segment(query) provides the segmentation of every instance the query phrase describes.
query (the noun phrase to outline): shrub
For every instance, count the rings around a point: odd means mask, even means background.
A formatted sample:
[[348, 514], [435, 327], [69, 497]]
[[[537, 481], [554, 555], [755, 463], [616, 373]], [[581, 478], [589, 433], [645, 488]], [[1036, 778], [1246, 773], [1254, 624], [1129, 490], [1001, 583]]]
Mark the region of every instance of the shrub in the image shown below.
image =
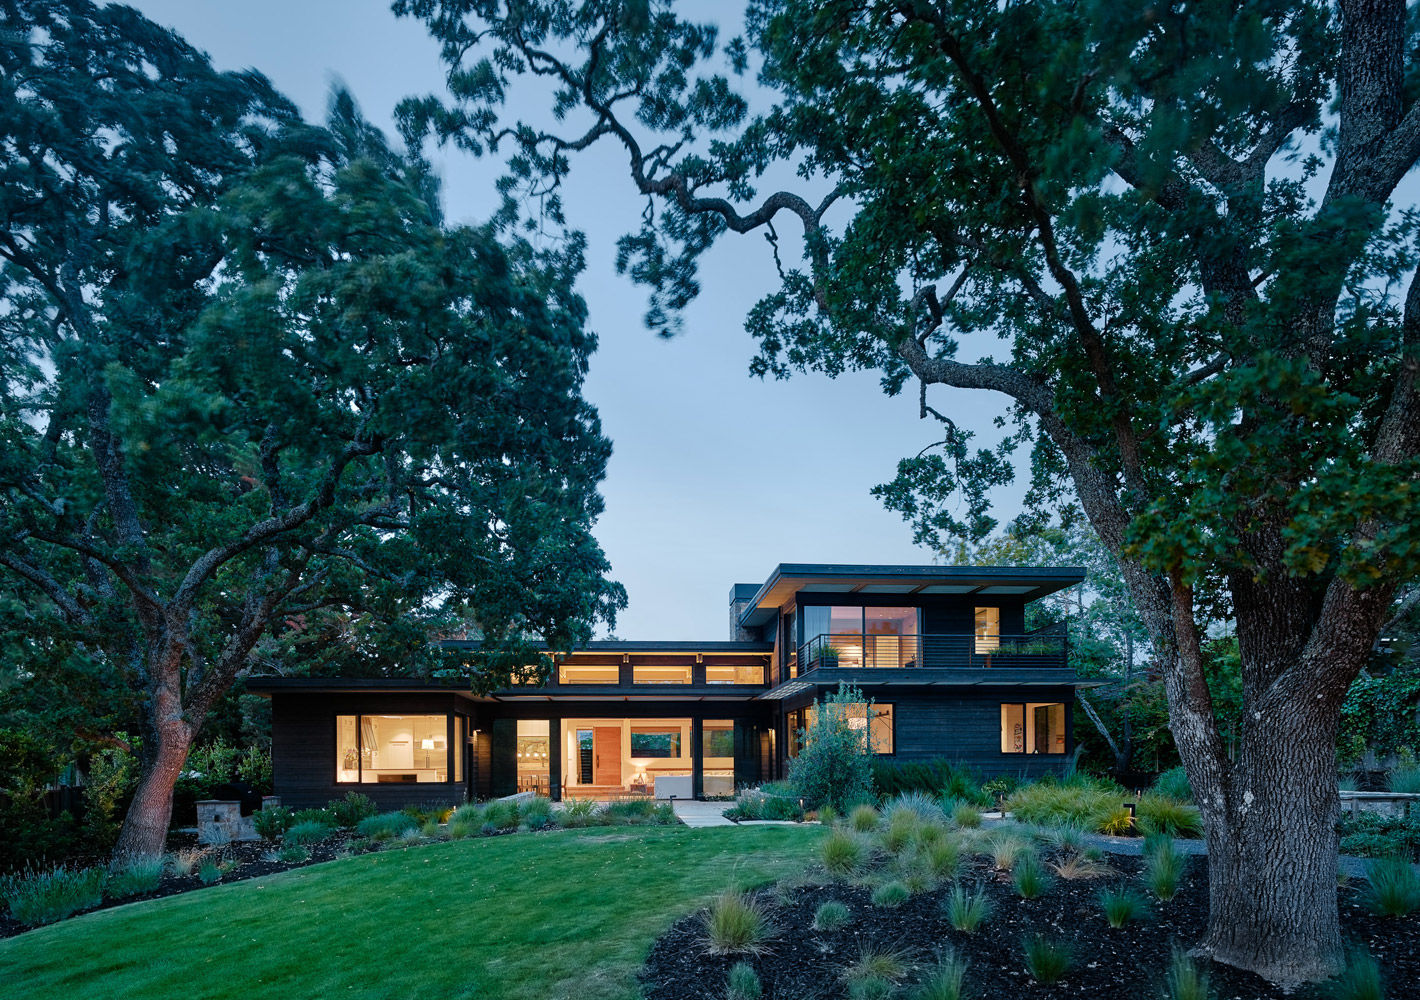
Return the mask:
[[763, 789], [746, 789], [737, 796], [735, 804], [723, 814], [728, 818], [739, 820], [763, 820], [800, 821], [805, 817], [798, 796], [786, 796], [768, 793]]
[[202, 862], [197, 871], [197, 876], [202, 883], [206, 885], [214, 884], [220, 880], [224, 872], [223, 867], [214, 859], [209, 857]]
[[1385, 991], [1378, 964], [1364, 948], [1356, 948], [1348, 954], [1346, 966], [1340, 976], [1332, 983], [1328, 996], [1335, 1000], [1385, 1000]]
[[1102, 890], [1099, 896], [1100, 904], [1109, 926], [1116, 929], [1120, 928], [1130, 921], [1143, 914], [1146, 905], [1144, 900], [1135, 893], [1125, 888]]
[[728, 975], [727, 990], [727, 1000], [758, 1000], [762, 995], [762, 986], [758, 975], [753, 968], [744, 962], [739, 962], [731, 968]]
[[333, 835], [334, 830], [328, 823], [315, 820], [310, 820], [295, 823], [287, 830], [283, 839], [284, 843], [304, 846], [321, 842]]
[[310, 850], [297, 844], [284, 844], [277, 853], [278, 860], [287, 864], [302, 864], [309, 860], [311, 856]]
[[1160, 773], [1152, 785], [1152, 792], [1157, 795], [1183, 801], [1192, 801], [1193, 797], [1192, 788], [1184, 768], [1180, 765]]
[[105, 895], [112, 899], [123, 899], [156, 891], [161, 883], [165, 869], [164, 859], [160, 858], [138, 859], [111, 867], [108, 872], [104, 888]]
[[944, 905], [945, 913], [949, 923], [956, 929], [965, 933], [974, 934], [991, 915], [992, 905], [980, 885], [974, 892], [968, 892], [962, 885], [956, 885]]
[[848, 924], [851, 918], [851, 912], [845, 904], [835, 901], [828, 901], [823, 903], [816, 909], [813, 926], [818, 930], [828, 932], [837, 930]]
[[328, 804], [327, 810], [338, 827], [344, 828], [355, 827], [363, 820], [377, 814], [378, 809], [374, 801], [364, 794], [352, 790], [347, 792], [345, 796]]
[[875, 889], [870, 897], [875, 906], [890, 908], [900, 906], [908, 900], [911, 894], [906, 885], [899, 881], [889, 881]]
[[1015, 866], [1013, 873], [1013, 883], [1018, 894], [1024, 899], [1030, 900], [1038, 898], [1046, 892], [1051, 883], [1051, 879], [1042, 867], [1034, 852], [1027, 852], [1020, 857]]
[[860, 804], [852, 809], [848, 818], [849, 825], [855, 830], [862, 832], [869, 832], [876, 829], [880, 820], [880, 816], [876, 809], [870, 805]]
[[1174, 848], [1171, 841], [1165, 838], [1146, 851], [1144, 878], [1146, 883], [1155, 896], [1162, 901], [1171, 900], [1176, 894], [1186, 863], [1186, 857]]
[[847, 875], [857, 868], [863, 859], [863, 845], [857, 838], [847, 831], [835, 829], [823, 841], [820, 849], [823, 863], [826, 869], [832, 874], [839, 876]]
[[286, 807], [276, 806], [260, 810], [253, 814], [252, 818], [255, 831], [263, 840], [274, 841], [280, 838], [294, 824], [293, 812]]
[[789, 763], [789, 782], [812, 809], [826, 804], [842, 812], [849, 804], [869, 800], [872, 795], [872, 777], [873, 749], [863, 731], [850, 726], [849, 705], [867, 705], [870, 713], [872, 703], [856, 688], [841, 684], [838, 690], [820, 702], [813, 714], [812, 724], [804, 733], [804, 746]]
[[1061, 980], [1074, 964], [1073, 952], [1068, 942], [1041, 934], [1035, 934], [1023, 938], [1023, 948], [1027, 969], [1036, 980], [1046, 985], [1051, 985]]
[[963, 1000], [965, 995], [964, 984], [968, 963], [957, 955], [954, 949], [947, 947], [943, 951], [935, 967], [931, 969], [923, 980], [910, 994], [910, 1000]]
[[1202, 825], [1200, 815], [1196, 807], [1180, 800], [1150, 794], [1141, 797], [1137, 805], [1139, 829], [1146, 834], [1159, 834], [1175, 837], [1196, 838], [1202, 835]]
[[336, 824], [335, 819], [328, 809], [322, 808], [308, 808], [295, 811], [292, 815], [292, 825], [297, 825], [305, 823], [319, 823], [329, 828], [334, 828]]
[[1170, 1000], [1209, 1000], [1209, 978], [1207, 972], [1202, 970], [1182, 949], [1174, 948], [1169, 971], [1166, 976], [1167, 996]]
[[375, 840], [391, 840], [404, 836], [408, 831], [419, 829], [419, 823], [416, 818], [402, 811], [397, 811], [369, 816], [359, 821], [355, 829], [359, 835]]
[[425, 803], [407, 805], [401, 810], [414, 818], [421, 827], [432, 820], [438, 823], [445, 822], [455, 808], [444, 802], [427, 802]]
[[889, 798], [912, 792], [919, 792], [959, 799], [967, 799], [983, 806], [991, 804], [989, 798], [982, 793], [977, 775], [944, 759], [921, 762], [901, 762], [886, 760], [875, 760], [872, 765], [873, 784], [880, 794]]
[[104, 870], [97, 867], [76, 867], [63, 865], [45, 870], [28, 870], [6, 877], [0, 884], [0, 895], [5, 899], [12, 917], [25, 926], [37, 926], [62, 920], [80, 911], [98, 906], [103, 901]]
[[522, 822], [530, 830], [541, 830], [553, 826], [551, 799], [543, 797], [535, 797], [520, 808], [520, 818]]
[[981, 814], [977, 807], [968, 802], [959, 802], [951, 811], [952, 822], [957, 826], [964, 829], [973, 829], [981, 826]]
[[1410, 863], [1402, 858], [1373, 859], [1367, 866], [1368, 885], [1362, 896], [1363, 905], [1373, 913], [1381, 916], [1394, 917], [1405, 916], [1420, 907], [1420, 881]]
[[767, 920], [763, 908], [748, 894], [731, 890], [720, 894], [711, 904], [705, 919], [707, 935], [712, 953], [725, 954], [756, 952], [762, 949], [767, 933]]

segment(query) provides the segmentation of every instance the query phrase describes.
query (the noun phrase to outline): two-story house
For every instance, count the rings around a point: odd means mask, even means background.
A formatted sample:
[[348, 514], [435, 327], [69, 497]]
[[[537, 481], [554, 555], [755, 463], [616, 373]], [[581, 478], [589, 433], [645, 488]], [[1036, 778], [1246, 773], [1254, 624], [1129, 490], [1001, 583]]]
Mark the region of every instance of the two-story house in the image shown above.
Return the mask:
[[553, 797], [638, 795], [729, 796], [738, 788], [783, 776], [820, 699], [846, 681], [862, 689], [866, 703], [849, 721], [869, 732], [874, 752], [897, 760], [948, 759], [987, 775], [1058, 772], [1073, 749], [1073, 691], [1081, 683], [1067, 665], [1067, 638], [1063, 626], [1025, 632], [1025, 608], [1031, 601], [1083, 581], [1083, 569], [1069, 568], [782, 564], [761, 584], [735, 584], [730, 592], [728, 641], [600, 641], [557, 655], [549, 681], [476, 696], [468, 687], [413, 679], [254, 679], [248, 689], [271, 698], [275, 791], [290, 806], [319, 804], [355, 788], [385, 805], [494, 796], [532, 789]]

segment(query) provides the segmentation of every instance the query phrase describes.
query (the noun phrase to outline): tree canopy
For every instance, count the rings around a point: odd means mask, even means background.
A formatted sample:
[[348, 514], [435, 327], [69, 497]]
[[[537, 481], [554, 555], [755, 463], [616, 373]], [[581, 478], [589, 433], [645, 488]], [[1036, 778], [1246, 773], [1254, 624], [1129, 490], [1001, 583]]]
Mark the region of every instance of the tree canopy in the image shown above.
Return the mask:
[[[99, 682], [140, 714], [144, 773], [119, 849], [132, 853], [161, 851], [173, 778], [210, 708], [254, 662], [254, 651], [318, 628], [353, 645], [347, 660], [384, 654], [408, 669], [457, 669], [434, 640], [454, 629], [477, 627], [487, 652], [470, 682], [480, 690], [502, 685], [513, 669], [548, 667], [537, 645], [571, 649], [625, 602], [589, 529], [602, 508], [597, 489], [611, 448], [580, 388], [595, 341], [573, 284], [583, 258], [575, 241], [542, 251], [491, 226], [447, 226], [440, 217], [436, 183], [423, 161], [393, 152], [342, 93], [333, 99], [328, 127], [308, 127], [260, 75], [217, 73], [203, 55], [126, 7], [37, 1], [5, 4], [0, 176], [0, 326], [0, 568], [11, 615], [44, 667], [24, 673], [16, 686]], [[366, 627], [341, 634], [326, 624], [356, 615]]]

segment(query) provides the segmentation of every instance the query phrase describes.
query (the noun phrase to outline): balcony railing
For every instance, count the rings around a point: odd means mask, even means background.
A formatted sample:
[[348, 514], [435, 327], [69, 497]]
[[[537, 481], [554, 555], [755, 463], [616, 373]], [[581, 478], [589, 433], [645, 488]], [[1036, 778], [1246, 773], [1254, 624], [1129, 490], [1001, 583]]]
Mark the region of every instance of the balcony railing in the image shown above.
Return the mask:
[[989, 669], [994, 668], [1025, 669], [1058, 669], [1067, 667], [1067, 637], [1060, 633], [1038, 632], [1030, 635], [1005, 635], [982, 638], [972, 635], [923, 634], [902, 636], [851, 634], [819, 635], [799, 648], [797, 658], [799, 675], [817, 669], [889, 668], [894, 669]]

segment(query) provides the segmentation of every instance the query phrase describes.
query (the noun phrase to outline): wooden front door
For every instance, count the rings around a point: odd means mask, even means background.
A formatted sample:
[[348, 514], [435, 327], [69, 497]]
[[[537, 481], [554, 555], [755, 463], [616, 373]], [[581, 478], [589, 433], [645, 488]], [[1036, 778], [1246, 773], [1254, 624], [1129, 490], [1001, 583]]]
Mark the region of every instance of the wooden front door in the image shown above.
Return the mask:
[[600, 786], [620, 786], [622, 782], [622, 732], [620, 727], [595, 727], [593, 731], [593, 784]]

